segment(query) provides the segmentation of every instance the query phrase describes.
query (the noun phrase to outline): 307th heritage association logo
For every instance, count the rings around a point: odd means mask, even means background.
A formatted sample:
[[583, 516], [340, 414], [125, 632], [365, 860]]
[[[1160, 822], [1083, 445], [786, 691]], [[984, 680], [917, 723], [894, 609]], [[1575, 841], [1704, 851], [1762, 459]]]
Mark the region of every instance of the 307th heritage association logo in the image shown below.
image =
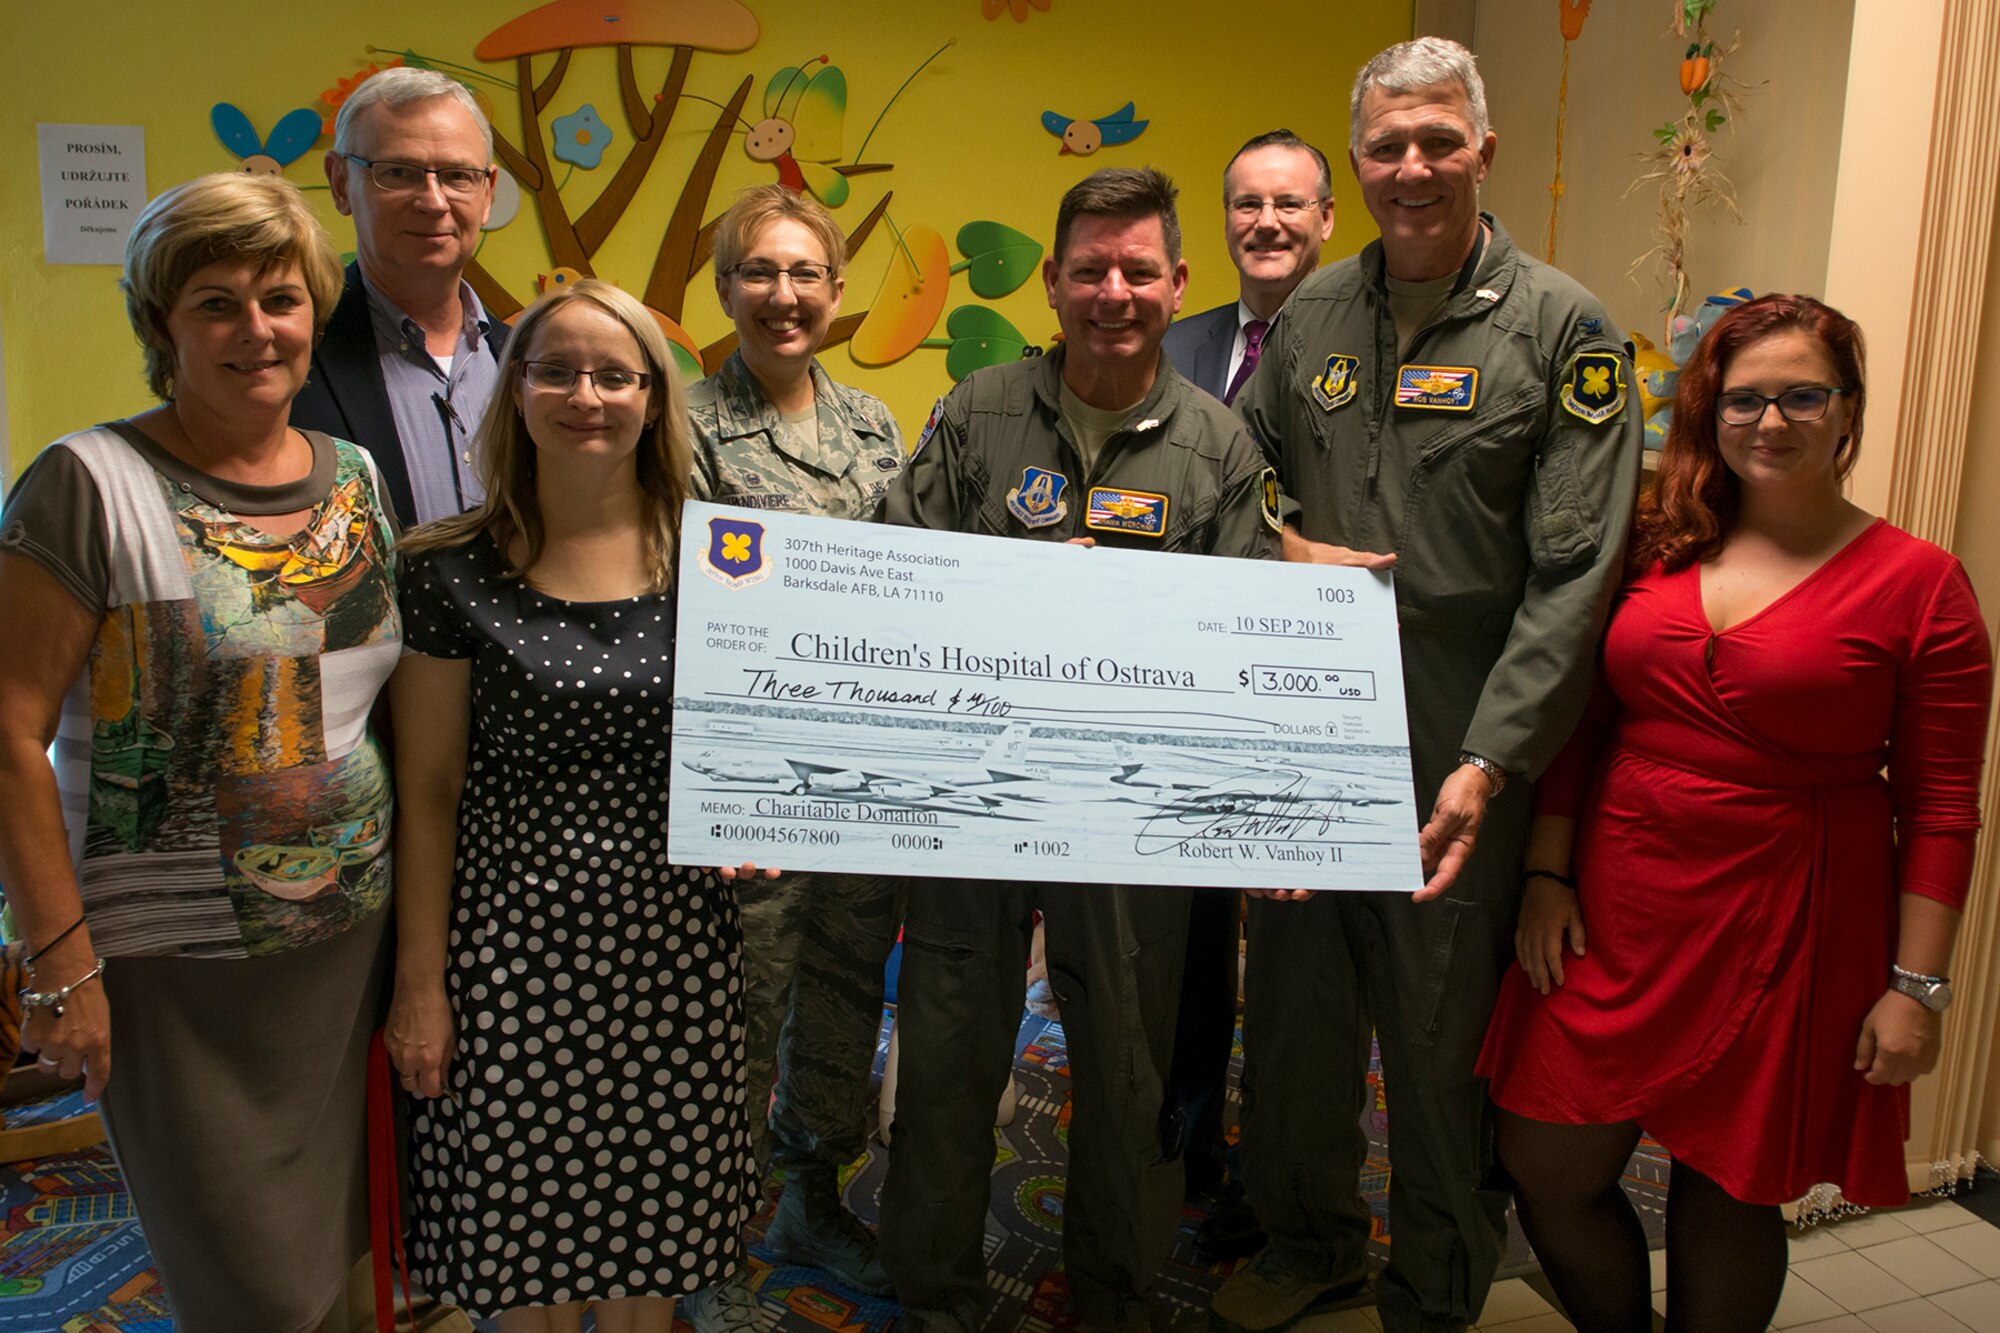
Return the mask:
[[751, 519], [714, 517], [709, 520], [710, 537], [708, 545], [700, 554], [698, 562], [707, 576], [732, 589], [740, 589], [763, 581], [772, 572], [762, 548], [764, 524]]

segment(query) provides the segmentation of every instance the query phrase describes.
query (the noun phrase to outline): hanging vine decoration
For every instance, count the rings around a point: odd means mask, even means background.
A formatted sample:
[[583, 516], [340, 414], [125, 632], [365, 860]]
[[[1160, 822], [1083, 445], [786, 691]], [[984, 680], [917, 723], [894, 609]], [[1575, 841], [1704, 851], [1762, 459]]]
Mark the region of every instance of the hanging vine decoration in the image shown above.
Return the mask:
[[1673, 0], [1673, 32], [1687, 41], [1679, 69], [1679, 86], [1688, 103], [1682, 116], [1651, 131], [1657, 146], [1639, 159], [1647, 167], [1627, 189], [1627, 194], [1657, 183], [1660, 207], [1654, 233], [1658, 243], [1632, 263], [1634, 272], [1655, 259], [1662, 265], [1669, 296], [1666, 308], [1668, 322], [1685, 307], [1691, 291], [1687, 268], [1687, 246], [1693, 210], [1720, 207], [1741, 221], [1734, 188], [1716, 161], [1710, 136], [1726, 126], [1732, 130], [1741, 109], [1738, 84], [1723, 72], [1725, 63], [1740, 47], [1740, 34], [1724, 45], [1712, 40], [1707, 25], [1716, 0]]
[[1560, 30], [1564, 41], [1556, 120], [1554, 173], [1549, 188], [1552, 199], [1545, 244], [1545, 261], [1551, 264], [1555, 261], [1560, 208], [1565, 189], [1562, 173], [1571, 44], [1579, 37], [1593, 0], [1558, 0]]

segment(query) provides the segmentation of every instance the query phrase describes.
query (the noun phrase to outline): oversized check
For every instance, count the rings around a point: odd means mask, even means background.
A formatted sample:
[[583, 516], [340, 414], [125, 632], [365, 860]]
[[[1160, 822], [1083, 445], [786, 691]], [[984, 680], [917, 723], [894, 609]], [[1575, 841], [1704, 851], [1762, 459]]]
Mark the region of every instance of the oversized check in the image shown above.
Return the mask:
[[1032, 880], [1410, 891], [1422, 883], [1393, 592], [1387, 575], [1345, 568], [1074, 546], [866, 524], [689, 502], [684, 512], [679, 587], [669, 842], [673, 862]]

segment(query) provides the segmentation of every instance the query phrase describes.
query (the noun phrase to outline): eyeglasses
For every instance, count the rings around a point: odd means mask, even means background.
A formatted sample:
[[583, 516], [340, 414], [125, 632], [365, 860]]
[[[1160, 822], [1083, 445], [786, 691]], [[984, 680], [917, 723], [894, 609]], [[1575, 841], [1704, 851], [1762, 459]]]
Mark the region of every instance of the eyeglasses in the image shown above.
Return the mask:
[[781, 275], [787, 277], [795, 290], [813, 291], [830, 279], [832, 272], [830, 265], [802, 262], [782, 269], [768, 263], [748, 261], [732, 266], [728, 271], [745, 291], [760, 292], [772, 289]]
[[646, 388], [650, 378], [648, 373], [613, 367], [584, 370], [550, 362], [528, 361], [522, 363], [521, 375], [533, 389], [555, 392], [572, 391], [580, 378], [589, 379], [600, 396], [610, 396]]
[[1775, 396], [1767, 396], [1745, 390], [1731, 391], [1718, 395], [1716, 411], [1720, 421], [1731, 426], [1748, 426], [1760, 423], [1769, 405], [1775, 404], [1783, 418], [1796, 424], [1823, 419], [1833, 395], [1846, 392], [1839, 388], [1820, 386], [1799, 386]]
[[1326, 201], [1322, 199], [1309, 199], [1296, 196], [1285, 196], [1269, 200], [1247, 194], [1228, 201], [1228, 210], [1241, 220], [1250, 221], [1259, 218], [1268, 206], [1281, 221], [1293, 221], [1308, 212], [1321, 209]]
[[491, 179], [495, 168], [452, 166], [432, 168], [411, 163], [369, 160], [348, 152], [340, 155], [364, 168], [377, 188], [386, 194], [410, 194], [423, 190], [427, 177], [436, 177], [439, 186], [445, 193], [457, 196], [471, 196]]

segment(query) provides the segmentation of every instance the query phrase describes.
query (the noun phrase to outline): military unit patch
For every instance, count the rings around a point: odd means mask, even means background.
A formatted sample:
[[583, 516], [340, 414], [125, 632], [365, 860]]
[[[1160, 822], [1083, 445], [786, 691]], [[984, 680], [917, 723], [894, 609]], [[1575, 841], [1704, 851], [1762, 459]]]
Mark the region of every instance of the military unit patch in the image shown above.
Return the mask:
[[1274, 532], [1282, 532], [1282, 523], [1280, 511], [1280, 487], [1275, 469], [1267, 467], [1263, 471], [1261, 481], [1261, 502], [1260, 507], [1263, 518]]
[[1036, 528], [1052, 525], [1066, 516], [1068, 503], [1061, 497], [1069, 482], [1062, 474], [1035, 467], [1025, 467], [1020, 486], [1007, 491], [1007, 508], [1027, 527]]
[[1398, 407], [1447, 411], [1471, 411], [1476, 400], [1478, 369], [1470, 367], [1406, 365], [1399, 368], [1395, 402]]
[[1358, 357], [1339, 354], [1328, 356], [1323, 374], [1312, 382], [1312, 395], [1324, 411], [1332, 411], [1348, 402], [1355, 396], [1357, 389]]
[[763, 524], [748, 519], [716, 517], [709, 520], [710, 541], [698, 558], [699, 565], [710, 578], [732, 589], [739, 589], [760, 582], [769, 576], [771, 569], [765, 560], [762, 548]]
[[1562, 407], [1572, 415], [1591, 424], [1601, 424], [1616, 416], [1624, 406], [1626, 389], [1619, 357], [1611, 352], [1579, 353], [1573, 357], [1563, 380], [1559, 395]]
[[1169, 501], [1166, 495], [1094, 486], [1089, 492], [1085, 527], [1096, 530], [1123, 532], [1157, 538], [1163, 536]]

